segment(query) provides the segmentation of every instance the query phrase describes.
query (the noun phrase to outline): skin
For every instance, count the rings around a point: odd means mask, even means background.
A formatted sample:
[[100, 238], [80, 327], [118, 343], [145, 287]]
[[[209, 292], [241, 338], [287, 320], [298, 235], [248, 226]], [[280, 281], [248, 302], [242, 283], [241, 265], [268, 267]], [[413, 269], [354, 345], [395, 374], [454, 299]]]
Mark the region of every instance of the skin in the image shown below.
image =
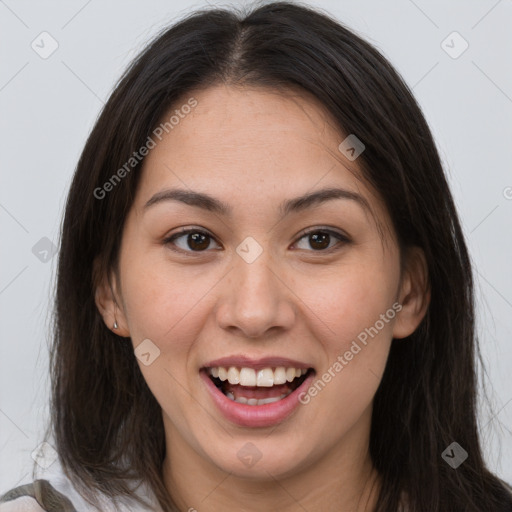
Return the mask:
[[[318, 101], [305, 93], [290, 90], [289, 94], [266, 89], [220, 85], [193, 92], [198, 104], [146, 157], [138, 193], [125, 223], [120, 252], [119, 279], [112, 273], [112, 288], [105, 277], [96, 294], [97, 305], [109, 329], [117, 319], [116, 334], [131, 338], [134, 348], [148, 338], [159, 348], [160, 354], [148, 367], [138, 360], [142, 374], [162, 408], [167, 448], [163, 474], [167, 487], [182, 511], [193, 507], [200, 512], [224, 510], [251, 511], [372, 511], [380, 483], [368, 452], [372, 402], [384, 370], [392, 339], [410, 335], [422, 320], [430, 300], [425, 259], [419, 248], [408, 252], [402, 275], [395, 233], [384, 202], [361, 179], [357, 160], [350, 162], [337, 148], [346, 135], [341, 134]], [[283, 422], [270, 428], [246, 428], [231, 423], [219, 413], [198, 373], [209, 360], [240, 353], [252, 357], [283, 356], [309, 363], [320, 377], [343, 355], [361, 332], [373, 325], [396, 301], [403, 307], [307, 405], [301, 405]], [[353, 200], [335, 199], [280, 219], [277, 206], [281, 201], [329, 186], [340, 187], [361, 194], [372, 208], [369, 212]], [[158, 191], [172, 187], [209, 193], [233, 208], [232, 219], [175, 201], [160, 202], [143, 211], [145, 203]], [[187, 234], [174, 241], [176, 252], [163, 240], [183, 226], [209, 232], [201, 252]], [[328, 228], [346, 235], [348, 244], [331, 236], [324, 249], [302, 233], [305, 228]], [[248, 235], [255, 239], [264, 252], [250, 265], [235, 250]], [[236, 455], [250, 441], [262, 453], [259, 461], [249, 468]], [[382, 240], [376, 218], [384, 231]]]

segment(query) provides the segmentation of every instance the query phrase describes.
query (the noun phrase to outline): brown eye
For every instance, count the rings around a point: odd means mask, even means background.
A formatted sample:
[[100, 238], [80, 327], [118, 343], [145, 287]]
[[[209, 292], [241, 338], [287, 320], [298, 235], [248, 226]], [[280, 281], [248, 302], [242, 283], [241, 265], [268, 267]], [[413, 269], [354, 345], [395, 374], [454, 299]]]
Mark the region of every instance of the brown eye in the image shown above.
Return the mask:
[[[173, 235], [164, 240], [164, 244], [169, 244], [176, 245], [181, 250], [187, 252], [202, 252], [209, 248], [211, 240], [214, 238], [206, 232], [195, 229], [187, 229]], [[174, 241], [184, 238], [185, 242], [181, 246]]]
[[207, 249], [210, 244], [208, 235], [200, 233], [189, 233], [187, 239], [187, 243], [190, 249], [196, 250], [202, 250]]
[[[206, 232], [198, 229], [184, 229], [178, 233], [172, 235], [164, 240], [164, 245], [169, 245], [177, 247], [178, 249], [170, 248], [176, 252], [195, 253], [205, 252], [210, 246], [213, 239], [214, 240], [213, 236]], [[315, 252], [331, 252], [332, 249], [350, 242], [350, 240], [344, 235], [329, 229], [320, 229], [316, 228], [305, 233], [301, 236], [299, 240], [306, 239], [309, 246], [308, 250], [312, 249]], [[175, 242], [181, 239], [184, 241], [177, 243]], [[337, 244], [332, 243], [338, 240]]]
[[[348, 238], [340, 233], [331, 230], [325, 229], [315, 229], [309, 231], [302, 235], [299, 241], [307, 237], [307, 242], [311, 248], [315, 251], [324, 252], [330, 252], [330, 250], [337, 245], [343, 245], [343, 241], [345, 243], [349, 242]], [[337, 239], [340, 242], [331, 247], [330, 244], [333, 240], [333, 238]]]

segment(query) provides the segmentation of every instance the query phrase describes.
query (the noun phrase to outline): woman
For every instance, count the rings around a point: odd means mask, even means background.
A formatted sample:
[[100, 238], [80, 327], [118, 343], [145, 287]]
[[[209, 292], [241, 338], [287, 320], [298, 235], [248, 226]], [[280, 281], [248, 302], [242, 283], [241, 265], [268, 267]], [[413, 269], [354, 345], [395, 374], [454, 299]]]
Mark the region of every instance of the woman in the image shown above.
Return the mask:
[[488, 470], [482, 456], [476, 418], [475, 338], [472, 269], [458, 217], [430, 130], [413, 95], [389, 62], [373, 47], [327, 15], [304, 6], [281, 2], [260, 6], [244, 16], [218, 9], [194, 13], [164, 32], [135, 60], [111, 95], [84, 148], [71, 186], [62, 229], [52, 356], [52, 420], [46, 438], [60, 456], [38, 480], [4, 494], [0, 511], [26, 510], [116, 510], [211, 511], [225, 510], [338, 511], [512, 511], [511, 488]]

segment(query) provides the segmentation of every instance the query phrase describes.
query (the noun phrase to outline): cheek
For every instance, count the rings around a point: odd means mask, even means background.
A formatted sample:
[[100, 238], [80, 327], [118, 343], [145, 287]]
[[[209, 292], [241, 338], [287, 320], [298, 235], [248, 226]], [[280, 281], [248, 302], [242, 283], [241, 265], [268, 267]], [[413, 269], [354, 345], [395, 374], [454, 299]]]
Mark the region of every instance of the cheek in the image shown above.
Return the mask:
[[[372, 262], [367, 264], [362, 260], [356, 263], [347, 265], [335, 271], [330, 277], [323, 280], [319, 286], [319, 281], [315, 287], [310, 280], [309, 287], [302, 289], [301, 296], [307, 297], [304, 301], [325, 327], [323, 339], [328, 343], [327, 352], [348, 350], [347, 345], [361, 333], [373, 326], [394, 304], [398, 278], [398, 269], [391, 266], [387, 269], [382, 262]], [[391, 311], [389, 322], [379, 322], [378, 329], [386, 337], [390, 335], [395, 314]]]
[[121, 268], [122, 288], [126, 317], [134, 349], [144, 340], [149, 339], [157, 348], [150, 347], [158, 354], [149, 365], [143, 364], [142, 360], [138, 360], [139, 367], [144, 378], [152, 393], [164, 411], [173, 411], [172, 416], [177, 423], [182, 423], [182, 429], [186, 431], [187, 427], [185, 420], [187, 408], [194, 407], [194, 403], [190, 404], [189, 384], [188, 380], [191, 374], [190, 367], [193, 361], [188, 357], [204, 326], [204, 316], [208, 298], [207, 293], [215, 284], [215, 280], [207, 275], [192, 276], [190, 272], [179, 272], [163, 258], [159, 261], [144, 260], [144, 255], [132, 253], [134, 257]]
[[327, 357], [315, 379], [316, 384], [310, 388], [312, 400], [317, 395], [322, 395], [324, 403], [337, 404], [327, 412], [337, 424], [348, 422], [359, 416], [371, 402], [380, 382], [389, 352], [396, 312], [393, 308], [398, 277], [398, 268], [386, 268], [376, 262], [366, 266], [362, 260], [357, 264], [351, 265], [336, 273], [320, 294], [317, 288], [310, 290], [310, 299], [306, 301], [317, 318], [323, 320], [319, 324], [323, 334], [317, 333]]
[[196, 321], [204, 305], [202, 299], [215, 284], [214, 278], [194, 271], [180, 272], [162, 257], [159, 261], [148, 262], [141, 257], [133, 260], [126, 267], [122, 276], [124, 301], [127, 320], [132, 338], [138, 339], [151, 338], [163, 344], [173, 339], [173, 343], [186, 344], [188, 339], [194, 337], [194, 332], [200, 330], [200, 323]]

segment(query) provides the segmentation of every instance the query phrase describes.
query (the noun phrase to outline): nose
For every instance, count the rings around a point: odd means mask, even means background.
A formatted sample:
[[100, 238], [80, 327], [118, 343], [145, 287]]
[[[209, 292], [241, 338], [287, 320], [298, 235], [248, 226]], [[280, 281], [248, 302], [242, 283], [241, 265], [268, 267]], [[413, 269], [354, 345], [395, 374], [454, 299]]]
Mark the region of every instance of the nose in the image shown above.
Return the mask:
[[227, 276], [217, 307], [217, 322], [221, 328], [235, 332], [247, 339], [264, 338], [270, 330], [289, 330], [293, 325], [296, 318], [296, 309], [294, 305], [294, 294], [290, 285], [289, 280], [282, 267], [275, 262], [271, 256], [269, 250], [265, 250], [253, 261], [248, 260], [236, 253], [233, 258], [233, 267]]

